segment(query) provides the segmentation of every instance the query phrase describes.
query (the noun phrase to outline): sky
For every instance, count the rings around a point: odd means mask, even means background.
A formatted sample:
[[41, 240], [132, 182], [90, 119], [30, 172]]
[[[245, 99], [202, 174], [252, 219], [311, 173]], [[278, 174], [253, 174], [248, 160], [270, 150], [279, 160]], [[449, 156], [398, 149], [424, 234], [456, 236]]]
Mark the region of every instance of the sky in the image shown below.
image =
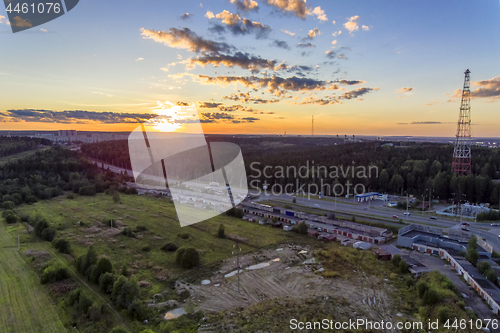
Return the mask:
[[471, 115], [473, 136], [498, 137], [500, 125], [500, 4], [499, 0], [385, 1], [242, 0], [198, 1], [102, 1], [86, 0], [80, 2], [73, 10], [50, 22], [13, 34], [4, 7], [0, 8], [0, 130], [47, 130], [70, 129], [94, 131], [130, 131], [148, 119], [163, 115], [168, 123], [171, 106], [195, 105], [204, 133], [310, 135], [313, 115], [315, 135], [370, 135], [455, 136], [465, 69], [471, 70]]

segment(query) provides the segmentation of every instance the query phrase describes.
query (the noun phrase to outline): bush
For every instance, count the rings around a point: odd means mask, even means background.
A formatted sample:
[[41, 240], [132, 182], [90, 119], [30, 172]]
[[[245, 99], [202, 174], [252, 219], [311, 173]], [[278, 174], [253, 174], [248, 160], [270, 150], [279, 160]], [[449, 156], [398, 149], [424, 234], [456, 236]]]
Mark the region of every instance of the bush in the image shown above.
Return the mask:
[[68, 296], [67, 303], [69, 306], [73, 306], [75, 304], [79, 301], [80, 295], [82, 291], [78, 288], [71, 291]]
[[55, 264], [50, 264], [42, 270], [41, 281], [42, 284], [51, 283], [63, 280], [69, 277], [69, 274], [66, 268], [61, 265], [63, 264], [57, 263], [53, 263]]
[[122, 234], [128, 237], [135, 238], [135, 235], [132, 229], [133, 228], [127, 227], [122, 231]]
[[117, 326], [115, 327], [110, 331], [108, 332], [111, 333], [130, 333], [130, 332], [121, 326]]
[[115, 203], [119, 203], [120, 201], [120, 197], [118, 193], [119, 192], [115, 192], [112, 196], [113, 200]]
[[399, 267], [399, 265], [401, 261], [401, 256], [398, 254], [397, 254], [393, 256], [391, 260], [394, 266], [395, 267]]
[[432, 306], [436, 304], [439, 301], [440, 297], [439, 293], [434, 287], [430, 287], [424, 294], [423, 298], [422, 299], [424, 305], [427, 305]]
[[95, 196], [97, 192], [96, 193], [96, 189], [94, 185], [89, 185], [91, 186], [84, 186], [80, 187], [78, 193], [80, 194], [78, 195], [89, 196]]
[[130, 187], [131, 188], [127, 188], [125, 191], [125, 194], [131, 195], [134, 194], [138, 194], [138, 192], [136, 188]]
[[305, 222], [302, 222], [297, 225], [297, 229], [296, 229], [299, 234], [301, 234], [306, 235], [308, 232], [308, 228]]
[[3, 203], [3, 208], [7, 210], [11, 210], [15, 208], [16, 205], [15, 204], [13, 201], [6, 201], [4, 202]]
[[178, 234], [177, 235], [177, 236], [183, 239], [187, 239], [191, 236], [187, 233], [180, 233]]
[[399, 263], [399, 269], [402, 274], [404, 274], [408, 272], [409, 265], [407, 264], [405, 260], [401, 260]]
[[112, 291], [114, 282], [116, 281], [116, 276], [109, 272], [105, 272], [107, 273], [102, 274], [99, 279], [99, 287], [101, 291], [109, 295]]
[[77, 306], [77, 310], [82, 314], [87, 315], [91, 306], [93, 305], [93, 303], [91, 299], [83, 293], [81, 293], [80, 296]]
[[494, 270], [490, 268], [490, 269], [485, 272], [485, 275], [488, 280], [496, 284], [498, 279], [497, 275]]
[[141, 250], [144, 252], [149, 252], [151, 251], [151, 247], [148, 245], [144, 245], [146, 246], [143, 246]]
[[200, 259], [198, 251], [194, 248], [190, 247], [182, 247], [177, 250], [175, 260], [177, 264], [186, 269], [189, 269], [195, 267], [199, 265]]
[[41, 237], [43, 230], [49, 227], [48, 223], [44, 219], [37, 221], [34, 227], [35, 235], [40, 238], [42, 238]]
[[67, 195], [67, 199], [72, 200], [76, 199], [75, 198], [75, 195], [72, 193], [71, 193]]
[[178, 246], [176, 244], [172, 243], [167, 243], [161, 247], [161, 250], [167, 252], [175, 252], [178, 248]]
[[127, 311], [128, 316], [133, 320], [137, 320], [141, 321], [145, 319], [146, 317], [146, 312], [147, 312], [145, 307], [140, 301], [136, 299], [128, 306]]
[[226, 215], [231, 216], [238, 217], [236, 218], [241, 218], [245, 215], [243, 210], [239, 208], [234, 208], [234, 207], [226, 211]]
[[16, 214], [12, 211], [8, 211], [8, 212], [5, 217], [5, 220], [7, 224], [11, 224], [18, 223], [20, 220]]
[[491, 270], [491, 265], [487, 262], [486, 261], [482, 261], [477, 264], [477, 269], [481, 274], [485, 274], [490, 268]]
[[139, 288], [138, 283], [136, 278], [131, 278], [129, 281], [125, 276], [120, 276], [117, 281], [113, 284], [112, 297], [116, 306], [127, 309], [133, 301], [137, 299], [139, 295]]
[[218, 238], [225, 238], [225, 232], [224, 225], [221, 223], [218, 230], [218, 235], [217, 233]]
[[56, 232], [55, 230], [49, 227], [49, 228], [44, 229], [41, 234], [41, 238], [46, 241], [51, 242], [52, 242], [55, 236]]
[[69, 254], [71, 253], [70, 243], [67, 240], [63, 239], [57, 239], [53, 241], [53, 245], [60, 253], [64, 253]]
[[140, 225], [135, 228], [135, 232], [143, 232], [148, 230], [146, 226]]
[[94, 303], [88, 310], [88, 315], [89, 319], [93, 322], [97, 322], [101, 320], [102, 314], [102, 306], [96, 303]]

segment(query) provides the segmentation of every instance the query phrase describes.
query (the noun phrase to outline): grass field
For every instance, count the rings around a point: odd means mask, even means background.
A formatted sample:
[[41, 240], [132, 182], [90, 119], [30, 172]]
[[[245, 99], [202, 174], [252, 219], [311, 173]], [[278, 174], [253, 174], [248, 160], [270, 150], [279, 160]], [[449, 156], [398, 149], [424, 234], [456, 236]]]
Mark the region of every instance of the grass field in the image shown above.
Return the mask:
[[38, 151], [42, 151], [43, 150], [51, 148], [49, 147], [42, 147], [38, 149], [25, 151], [20, 153], [2, 157], [0, 157], [0, 167], [2, 167], [6, 164], [11, 161], [15, 161], [19, 159], [25, 158], [33, 154]]
[[[99, 255], [110, 259], [116, 273], [120, 272], [122, 265], [126, 265], [129, 275], [136, 277], [141, 284], [141, 300], [148, 300], [155, 294], [171, 289], [171, 282], [179, 278], [191, 282], [200, 281], [210, 276], [219, 269], [224, 261], [232, 260], [235, 242], [229, 239], [233, 234], [245, 239], [240, 244], [242, 254], [283, 243], [308, 244], [319, 243], [309, 237], [245, 221], [241, 219], [223, 215], [186, 227], [181, 227], [177, 219], [174, 205], [166, 199], [131, 195], [120, 195], [120, 203], [115, 203], [110, 195], [100, 194], [94, 197], [78, 196], [74, 199], [67, 199], [66, 195], [47, 201], [40, 201], [32, 205], [22, 205], [15, 209], [20, 214], [27, 214], [33, 217], [38, 214], [43, 215], [52, 227], [57, 230], [56, 238], [65, 238], [71, 243], [71, 256], [57, 255], [74, 270], [71, 260], [86, 252], [89, 246], [93, 245]], [[184, 246], [194, 247], [199, 251], [201, 259], [201, 267], [185, 270], [175, 264], [175, 252], [163, 252], [160, 247], [169, 242], [174, 243], [179, 247]], [[20, 224], [7, 228], [11, 235], [17, 237], [17, 233], [21, 233], [21, 250], [35, 248], [43, 244], [34, 242], [35, 238], [24, 233], [24, 227]], [[128, 226], [134, 230], [135, 237], [127, 237], [119, 232]], [[224, 225], [226, 238], [217, 238], [217, 232], [221, 223]], [[114, 229], [102, 222], [108, 219], [113, 219]], [[178, 295], [174, 291], [168, 297], [174, 298]], [[146, 227], [145, 231], [139, 231], [136, 227]], [[141, 327], [134, 327], [134, 323], [129, 322], [135, 329], [145, 329]], [[51, 248], [50, 243], [45, 243], [47, 248]], [[107, 295], [101, 295], [107, 300]]]
[[25, 262], [17, 250], [17, 243], [7, 231], [3, 222], [0, 222], [0, 332], [4, 333], [17, 332], [29, 333], [48, 332], [67, 332], [59, 318], [55, 307], [51, 302], [44, 288], [40, 285], [38, 277], [31, 267]]

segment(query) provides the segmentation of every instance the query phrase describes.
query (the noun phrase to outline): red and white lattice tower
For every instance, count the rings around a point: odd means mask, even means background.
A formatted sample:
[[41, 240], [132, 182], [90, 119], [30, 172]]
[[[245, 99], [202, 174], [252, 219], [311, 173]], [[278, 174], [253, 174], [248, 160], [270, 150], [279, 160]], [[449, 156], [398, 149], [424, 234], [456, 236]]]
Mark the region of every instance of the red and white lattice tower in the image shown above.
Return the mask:
[[465, 77], [463, 89], [456, 137], [456, 141], [453, 156], [452, 169], [452, 173], [456, 173], [459, 175], [471, 175], [471, 138], [470, 97], [470, 72], [468, 68], [465, 72]]

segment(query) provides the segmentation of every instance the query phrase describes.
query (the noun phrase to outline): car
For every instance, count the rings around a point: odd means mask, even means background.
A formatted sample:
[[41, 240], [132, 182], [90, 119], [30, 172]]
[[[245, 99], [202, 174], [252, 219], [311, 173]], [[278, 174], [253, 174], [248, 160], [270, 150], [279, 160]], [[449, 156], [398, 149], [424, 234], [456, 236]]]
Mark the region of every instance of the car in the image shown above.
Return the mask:
[[430, 219], [434, 220], [438, 219], [434, 216], [431, 216]]
[[461, 229], [465, 231], [469, 231], [470, 229], [464, 226], [462, 226]]
[[313, 205], [318, 208], [320, 208], [320, 205], [318, 204]]
[[397, 219], [399, 217], [396, 215], [392, 215], [393, 218]]
[[404, 212], [404, 215], [408, 215], [409, 217], [410, 213], [411, 212]]
[[322, 232], [324, 230], [320, 227], [318, 227], [317, 230], [318, 232]]
[[500, 223], [492, 223], [491, 226], [500, 226]]
[[469, 226], [469, 223], [467, 222], [462, 222], [461, 225], [464, 226]]

